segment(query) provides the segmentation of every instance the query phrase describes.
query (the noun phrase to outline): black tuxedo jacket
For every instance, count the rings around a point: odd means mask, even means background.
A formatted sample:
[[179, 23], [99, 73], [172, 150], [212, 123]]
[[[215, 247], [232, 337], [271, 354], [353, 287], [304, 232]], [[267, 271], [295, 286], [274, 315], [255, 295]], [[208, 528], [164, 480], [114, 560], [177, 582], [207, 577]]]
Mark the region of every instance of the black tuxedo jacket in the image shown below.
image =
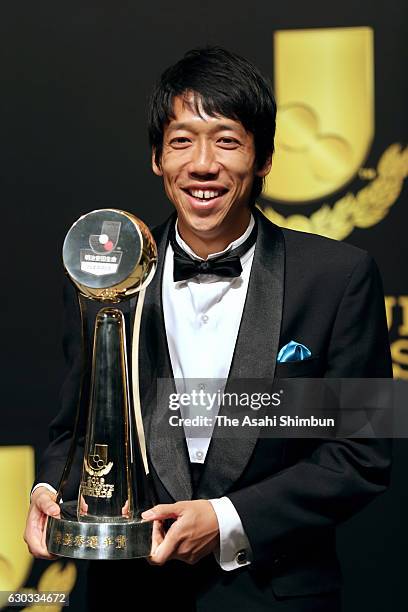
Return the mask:
[[[388, 486], [390, 467], [390, 442], [382, 439], [274, 439], [259, 437], [259, 428], [251, 428], [252, 437], [238, 440], [213, 437], [199, 486], [194, 495], [185, 441], [174, 436], [169, 425], [167, 407], [160, 404], [156, 395], [156, 378], [172, 377], [163, 316], [161, 290], [164, 257], [171, 219], [154, 230], [159, 252], [159, 265], [155, 276], [146, 293], [140, 333], [140, 390], [150, 469], [157, 500], [163, 503], [198, 498], [229, 497], [237, 510], [252, 548], [252, 565], [230, 572], [222, 572], [211, 555], [192, 567], [175, 560], [160, 568], [150, 566], [143, 560], [131, 561], [141, 577], [140, 588], [152, 589], [152, 585], [163, 585], [164, 604], [171, 608], [171, 593], [177, 598], [178, 610], [183, 609], [176, 584], [185, 589], [185, 606], [194, 601], [199, 609], [269, 609], [276, 600], [334, 591], [340, 587], [341, 577], [335, 552], [335, 526], [362, 508]], [[258, 234], [248, 291], [230, 371], [230, 378], [351, 377], [391, 377], [392, 373], [381, 280], [375, 263], [366, 252], [349, 245], [314, 235], [278, 228], [257, 211]], [[64, 344], [69, 369], [62, 391], [62, 407], [50, 427], [51, 442], [43, 457], [36, 482], [46, 481], [57, 487], [71, 438], [80, 378], [80, 328], [74, 292], [68, 284], [65, 291], [66, 321]], [[303, 361], [277, 364], [277, 351], [293, 339], [311, 348], [312, 357]], [[74, 464], [70, 480], [72, 495], [76, 494], [80, 476], [81, 456]], [[131, 302], [124, 306], [131, 317], [135, 304]], [[100, 581], [101, 561], [95, 574]], [[221, 413], [228, 414], [228, 408], [224, 406]]]

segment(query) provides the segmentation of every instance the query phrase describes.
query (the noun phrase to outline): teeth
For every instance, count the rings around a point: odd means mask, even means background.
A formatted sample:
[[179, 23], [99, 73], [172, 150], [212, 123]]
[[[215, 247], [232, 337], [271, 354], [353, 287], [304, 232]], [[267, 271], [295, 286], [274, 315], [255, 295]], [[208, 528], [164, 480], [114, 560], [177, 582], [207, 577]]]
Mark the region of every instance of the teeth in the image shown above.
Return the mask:
[[209, 199], [220, 196], [220, 191], [213, 191], [205, 190], [207, 191], [197, 190], [191, 190], [191, 192], [190, 192], [192, 196], [201, 199]]

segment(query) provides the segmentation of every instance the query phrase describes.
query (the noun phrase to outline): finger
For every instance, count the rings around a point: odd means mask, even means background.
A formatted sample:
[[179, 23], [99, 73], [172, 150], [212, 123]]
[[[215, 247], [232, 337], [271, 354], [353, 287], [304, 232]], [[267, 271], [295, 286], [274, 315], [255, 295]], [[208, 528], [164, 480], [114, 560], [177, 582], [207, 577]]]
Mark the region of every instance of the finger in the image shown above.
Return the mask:
[[43, 551], [45, 551], [47, 558], [52, 559], [57, 559], [57, 556], [53, 554], [49, 553], [48, 549], [47, 548], [46, 537], [47, 531], [48, 515], [44, 520], [44, 526], [42, 534], [42, 539], [41, 543]]
[[86, 514], [88, 511], [88, 505], [85, 500], [82, 494], [81, 493], [80, 500], [80, 509], [81, 513]]
[[158, 546], [163, 542], [165, 535], [164, 529], [163, 525], [161, 521], [154, 521], [153, 524], [152, 536], [152, 540], [151, 555], [155, 555], [154, 554]]
[[26, 528], [23, 536], [30, 552], [34, 557], [51, 560], [56, 558], [56, 556], [49, 553], [46, 544], [46, 522], [48, 517], [42, 513], [34, 506], [33, 506], [29, 513], [27, 520]]
[[147, 562], [151, 565], [156, 565], [152, 558], [154, 555], [157, 548], [161, 543], [164, 539], [165, 533], [164, 527], [162, 521], [154, 521], [152, 531], [152, 542], [150, 555], [146, 558]]
[[122, 514], [123, 516], [127, 516], [129, 512], [129, 500], [126, 500], [126, 501], [123, 507], [122, 508]]
[[163, 541], [159, 544], [155, 550], [153, 555], [151, 555], [151, 561], [155, 564], [159, 565], [163, 565], [167, 561], [172, 558], [176, 555], [176, 551], [179, 544], [179, 538], [177, 533], [175, 529], [170, 528], [165, 535]]
[[176, 518], [181, 514], [182, 508], [179, 501], [178, 503], [172, 504], [161, 504], [157, 505], [150, 509], [142, 513], [142, 518], [147, 521], [158, 520], [164, 520], [168, 518]]

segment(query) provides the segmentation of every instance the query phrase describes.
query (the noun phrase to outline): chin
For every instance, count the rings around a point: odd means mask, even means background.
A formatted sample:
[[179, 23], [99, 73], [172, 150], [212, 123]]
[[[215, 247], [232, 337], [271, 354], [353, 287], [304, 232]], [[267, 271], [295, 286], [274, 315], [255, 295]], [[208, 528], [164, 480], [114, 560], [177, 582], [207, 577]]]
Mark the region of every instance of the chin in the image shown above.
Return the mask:
[[206, 217], [196, 217], [198, 216], [184, 218], [184, 224], [193, 230], [203, 232], [212, 232], [218, 228], [220, 228], [223, 223], [225, 217], [215, 216], [211, 215]]
[[206, 221], [208, 222], [198, 222], [190, 224], [188, 224], [189, 229], [194, 232], [198, 234], [205, 235], [205, 234], [210, 235], [216, 231], [219, 226], [215, 223], [213, 223]]

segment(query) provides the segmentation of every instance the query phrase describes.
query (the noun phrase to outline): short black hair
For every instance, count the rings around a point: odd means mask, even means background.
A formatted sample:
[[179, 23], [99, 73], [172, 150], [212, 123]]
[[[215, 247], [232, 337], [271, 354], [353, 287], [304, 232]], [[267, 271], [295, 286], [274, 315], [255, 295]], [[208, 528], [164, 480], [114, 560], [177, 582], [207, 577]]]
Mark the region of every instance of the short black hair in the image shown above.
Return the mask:
[[[155, 150], [155, 161], [159, 166], [162, 153], [164, 127], [173, 117], [173, 102], [175, 97], [185, 95], [188, 91], [195, 94], [193, 102], [194, 109], [199, 115], [201, 109], [209, 116], [222, 116], [240, 121], [246, 130], [253, 133], [257, 168], [262, 168], [274, 150], [274, 143], [276, 112], [276, 104], [270, 84], [255, 66], [244, 58], [218, 46], [193, 49], [187, 52], [182, 59], [164, 71], [151, 96], [149, 108], [148, 127], [150, 144]], [[255, 177], [252, 195], [252, 204], [262, 191], [263, 181], [262, 177]]]

